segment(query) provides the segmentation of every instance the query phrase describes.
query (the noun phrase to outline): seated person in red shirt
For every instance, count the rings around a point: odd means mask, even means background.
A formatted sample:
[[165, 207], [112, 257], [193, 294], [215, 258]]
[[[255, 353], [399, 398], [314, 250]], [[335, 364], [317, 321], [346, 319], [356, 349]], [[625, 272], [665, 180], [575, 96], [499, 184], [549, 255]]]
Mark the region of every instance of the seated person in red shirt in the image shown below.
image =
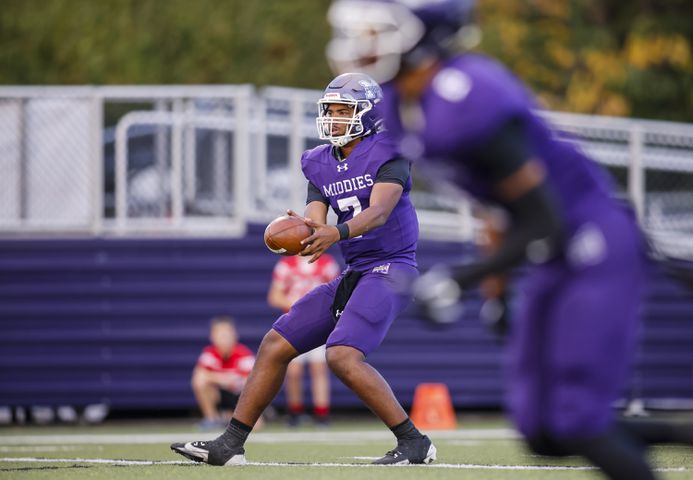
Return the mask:
[[191, 385], [199, 407], [204, 417], [199, 426], [204, 429], [224, 428], [227, 422], [231, 417], [240, 393], [253, 366], [255, 359], [253, 352], [243, 344], [238, 343], [238, 334], [233, 319], [228, 316], [218, 316], [211, 319], [210, 338], [211, 344], [204, 348], [198, 359], [192, 375]]

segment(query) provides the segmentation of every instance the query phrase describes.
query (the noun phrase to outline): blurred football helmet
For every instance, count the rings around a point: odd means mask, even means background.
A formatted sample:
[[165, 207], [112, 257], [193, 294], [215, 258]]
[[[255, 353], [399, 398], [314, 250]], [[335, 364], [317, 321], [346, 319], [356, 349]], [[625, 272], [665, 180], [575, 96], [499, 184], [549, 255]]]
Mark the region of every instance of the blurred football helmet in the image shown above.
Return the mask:
[[[382, 123], [382, 119], [376, 108], [376, 104], [382, 100], [383, 94], [380, 86], [370, 76], [360, 73], [345, 73], [335, 78], [327, 87], [318, 102], [318, 116], [316, 120], [319, 138], [324, 140], [328, 140], [337, 147], [342, 147], [357, 138], [365, 136], [380, 130]], [[340, 104], [348, 106], [351, 110], [351, 115], [348, 117], [332, 115], [328, 107], [333, 104]], [[332, 127], [344, 125], [344, 129]]]
[[446, 57], [462, 48], [470, 48], [479, 41], [479, 30], [472, 22], [473, 0], [335, 0], [328, 12], [328, 21], [332, 27], [333, 37], [327, 46], [326, 56], [336, 74], [346, 71], [362, 71], [381, 83], [392, 80], [401, 70]]

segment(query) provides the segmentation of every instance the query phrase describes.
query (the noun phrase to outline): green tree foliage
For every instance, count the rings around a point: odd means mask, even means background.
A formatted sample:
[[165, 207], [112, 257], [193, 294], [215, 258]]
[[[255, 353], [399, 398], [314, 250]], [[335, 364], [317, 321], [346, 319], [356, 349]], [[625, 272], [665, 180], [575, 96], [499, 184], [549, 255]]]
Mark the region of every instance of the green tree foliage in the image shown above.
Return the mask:
[[327, 3], [313, 0], [0, 0], [0, 84], [153, 84], [244, 83], [290, 85], [301, 87], [315, 87], [329, 81], [331, 75], [324, 59], [323, 48], [330, 33], [324, 19]]
[[501, 59], [535, 89], [547, 105], [558, 110], [686, 121], [693, 121], [693, 11], [690, 0], [634, 0], [625, 2], [620, 0], [486, 0], [480, 2], [481, 23], [484, 30], [484, 40], [481, 49]]
[[[330, 34], [325, 18], [329, 0], [0, 0], [0, 84], [150, 84], [245, 83], [320, 88], [332, 77], [324, 58], [324, 46]], [[689, 0], [479, 0], [479, 20], [485, 35], [479, 49], [498, 58], [520, 75], [549, 107], [565, 111], [693, 121], [693, 9]]]

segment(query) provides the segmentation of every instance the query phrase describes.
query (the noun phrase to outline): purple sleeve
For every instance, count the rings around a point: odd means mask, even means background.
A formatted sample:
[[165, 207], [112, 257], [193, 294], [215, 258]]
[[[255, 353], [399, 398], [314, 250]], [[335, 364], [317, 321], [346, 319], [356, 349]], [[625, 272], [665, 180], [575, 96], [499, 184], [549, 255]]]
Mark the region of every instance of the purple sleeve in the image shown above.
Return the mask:
[[311, 183], [318, 185], [320, 184], [319, 180], [320, 166], [325, 160], [325, 155], [329, 153], [329, 145], [320, 145], [312, 149], [305, 151], [301, 157], [301, 168], [305, 178]]
[[301, 158], [301, 168], [304, 175], [306, 179], [311, 180], [310, 177], [310, 165], [309, 158], [312, 151], [308, 149], [308, 151], [303, 152]]

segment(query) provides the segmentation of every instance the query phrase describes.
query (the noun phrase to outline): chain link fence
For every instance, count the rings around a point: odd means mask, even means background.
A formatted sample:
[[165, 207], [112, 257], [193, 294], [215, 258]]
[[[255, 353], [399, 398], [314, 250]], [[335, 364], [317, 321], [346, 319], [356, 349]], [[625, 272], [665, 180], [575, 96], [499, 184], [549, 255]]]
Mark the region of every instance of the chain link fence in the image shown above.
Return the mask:
[[29, 97], [0, 95], [0, 228], [5, 231], [46, 229], [89, 230], [100, 212], [95, 210], [94, 197], [99, 186], [99, 168], [94, 155], [100, 133], [95, 127], [100, 116], [99, 107], [93, 98], [80, 92], [67, 98], [56, 91], [56, 95]]
[[644, 136], [644, 151], [651, 156], [652, 161], [646, 162], [644, 185], [646, 202], [643, 223], [649, 233], [653, 244], [657, 251], [669, 257], [693, 260], [693, 132], [666, 132], [648, 131]]

